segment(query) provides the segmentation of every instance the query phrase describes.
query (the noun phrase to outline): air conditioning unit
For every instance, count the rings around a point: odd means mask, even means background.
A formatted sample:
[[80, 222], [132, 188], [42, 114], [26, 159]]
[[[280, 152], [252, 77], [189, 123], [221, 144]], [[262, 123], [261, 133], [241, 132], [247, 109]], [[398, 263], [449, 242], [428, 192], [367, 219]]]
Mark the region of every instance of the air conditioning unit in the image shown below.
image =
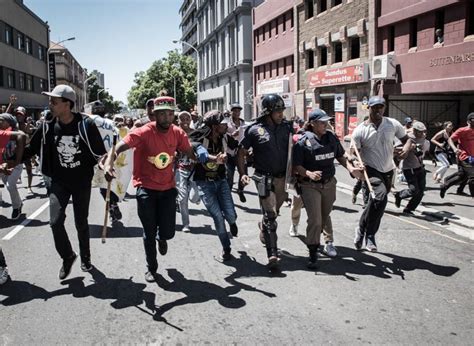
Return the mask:
[[392, 80], [396, 79], [396, 66], [395, 57], [393, 53], [391, 54], [382, 55], [373, 57], [371, 69], [371, 79], [381, 79]]

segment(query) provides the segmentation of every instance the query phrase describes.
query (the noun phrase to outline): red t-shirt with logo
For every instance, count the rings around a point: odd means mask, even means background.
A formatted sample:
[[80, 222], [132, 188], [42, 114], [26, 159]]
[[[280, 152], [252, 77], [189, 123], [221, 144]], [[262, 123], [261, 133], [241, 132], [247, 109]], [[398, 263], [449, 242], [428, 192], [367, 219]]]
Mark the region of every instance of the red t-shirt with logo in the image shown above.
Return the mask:
[[451, 136], [451, 139], [458, 142], [458, 146], [460, 150], [459, 155], [458, 153], [459, 160], [464, 161], [470, 156], [474, 156], [474, 130], [468, 126], [457, 129]]
[[151, 122], [141, 127], [128, 134], [123, 140], [130, 148], [135, 148], [134, 157], [133, 186], [137, 187], [140, 186], [150, 189], [160, 191], [168, 190], [175, 187], [174, 161], [176, 152], [184, 152], [190, 150], [191, 145], [185, 132], [180, 128], [172, 124], [166, 133], [158, 131], [155, 122]]
[[9, 130], [0, 130], [0, 164], [3, 163], [3, 154], [6, 148], [8, 142], [10, 141], [11, 137], [11, 131]]

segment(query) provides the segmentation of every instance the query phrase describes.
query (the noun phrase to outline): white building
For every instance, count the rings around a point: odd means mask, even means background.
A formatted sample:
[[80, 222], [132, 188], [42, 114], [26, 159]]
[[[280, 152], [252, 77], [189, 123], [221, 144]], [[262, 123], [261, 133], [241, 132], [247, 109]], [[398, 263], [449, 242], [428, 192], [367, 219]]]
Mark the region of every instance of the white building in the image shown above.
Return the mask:
[[243, 108], [242, 115], [247, 121], [254, 117], [252, 113], [253, 98], [252, 65], [252, 19], [251, 14], [252, 7], [259, 5], [264, 0], [196, 0], [197, 36], [197, 48], [199, 52], [198, 63], [199, 85], [199, 109], [202, 114], [212, 109], [227, 110], [231, 103], [238, 102]]

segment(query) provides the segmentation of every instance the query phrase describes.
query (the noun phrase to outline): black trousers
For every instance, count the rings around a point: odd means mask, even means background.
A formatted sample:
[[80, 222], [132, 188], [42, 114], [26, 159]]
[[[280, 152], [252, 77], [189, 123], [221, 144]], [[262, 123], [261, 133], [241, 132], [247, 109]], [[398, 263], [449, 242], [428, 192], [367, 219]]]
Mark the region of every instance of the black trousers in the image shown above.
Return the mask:
[[0, 248], [0, 267], [5, 267], [7, 266], [5, 258], [1, 247]]
[[53, 181], [51, 184], [50, 197], [50, 225], [52, 229], [56, 250], [63, 260], [73, 255], [73, 250], [64, 225], [66, 214], [65, 212], [70, 199], [72, 197], [73, 210], [75, 225], [79, 242], [80, 255], [82, 261], [90, 260], [90, 239], [88, 219], [89, 208], [91, 192], [91, 185], [79, 188], [77, 187], [72, 188]]
[[426, 172], [424, 168], [425, 167], [421, 167], [417, 169], [411, 169], [403, 170], [403, 173], [406, 179], [408, 186], [408, 188], [400, 191], [399, 195], [401, 199], [411, 198], [407, 205], [405, 209], [410, 211], [414, 211], [420, 203], [423, 197], [426, 186]]
[[460, 185], [458, 191], [462, 191], [467, 183], [469, 183], [470, 194], [474, 197], [474, 167], [467, 164], [461, 161], [458, 161], [458, 170], [456, 173], [452, 174], [445, 178], [443, 186], [447, 190], [454, 185]]
[[393, 173], [393, 170], [386, 173], [380, 172], [372, 167], [366, 166], [366, 169], [375, 194], [375, 198], [370, 197], [368, 202], [361, 216], [359, 223], [360, 231], [368, 237], [373, 237], [377, 232], [387, 204], [387, 196], [390, 191]]
[[[118, 204], [119, 200], [118, 196], [112, 191], [110, 191], [110, 204], [111, 206], [116, 205]], [[105, 202], [106, 196], [107, 189], [103, 188], [100, 188], [100, 193], [103, 197]]]

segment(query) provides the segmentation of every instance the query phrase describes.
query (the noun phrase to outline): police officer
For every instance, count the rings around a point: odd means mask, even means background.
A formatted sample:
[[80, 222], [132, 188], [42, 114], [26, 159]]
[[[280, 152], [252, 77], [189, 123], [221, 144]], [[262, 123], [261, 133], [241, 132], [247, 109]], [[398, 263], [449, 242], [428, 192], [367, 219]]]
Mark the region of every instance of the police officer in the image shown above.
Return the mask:
[[337, 251], [333, 244], [333, 232], [330, 214], [336, 198], [336, 184], [334, 158], [352, 174], [361, 177], [361, 170], [353, 167], [346, 159], [344, 150], [339, 140], [332, 131], [327, 131], [328, 123], [331, 118], [322, 109], [315, 109], [310, 114], [306, 132], [293, 147], [293, 165], [297, 173], [303, 201], [308, 215], [306, 234], [306, 240], [309, 251], [309, 257], [308, 268], [315, 268], [317, 259], [317, 252], [320, 242], [320, 236], [324, 226], [324, 236], [325, 240], [324, 253], [331, 257], [337, 257]]
[[255, 174], [253, 178], [256, 183], [263, 216], [261, 228], [261, 237], [265, 242], [268, 259], [268, 264], [270, 268], [277, 266], [279, 261], [277, 249], [277, 217], [280, 207], [287, 198], [285, 190], [285, 179], [288, 156], [288, 149], [290, 137], [293, 133], [293, 125], [284, 119], [283, 113], [285, 106], [283, 99], [279, 95], [271, 94], [262, 98], [262, 111], [256, 121], [247, 128], [241, 141], [238, 154], [238, 168], [242, 184], [247, 185], [250, 181], [249, 176], [245, 174], [245, 156], [248, 149], [253, 148]]

